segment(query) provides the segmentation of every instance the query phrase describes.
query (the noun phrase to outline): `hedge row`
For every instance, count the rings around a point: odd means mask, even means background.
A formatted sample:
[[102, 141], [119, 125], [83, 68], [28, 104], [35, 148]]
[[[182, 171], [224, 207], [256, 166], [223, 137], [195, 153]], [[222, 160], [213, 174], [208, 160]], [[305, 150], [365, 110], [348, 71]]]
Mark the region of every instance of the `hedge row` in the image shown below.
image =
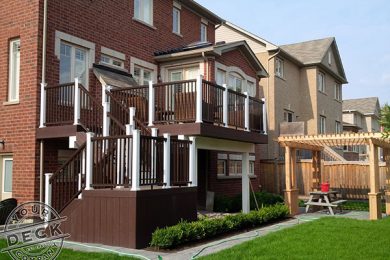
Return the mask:
[[273, 221], [287, 217], [289, 213], [288, 207], [282, 204], [275, 204], [277, 205], [262, 208], [257, 211], [252, 211], [247, 214], [239, 213], [235, 215], [231, 215], [220, 218], [209, 219], [207, 218], [192, 222], [183, 221], [174, 226], [158, 229], [152, 234], [151, 246], [165, 249], [169, 249], [188, 242], [191, 242], [213, 237], [224, 233], [242, 229], [251, 228]]
[[[240, 212], [242, 208], [242, 194], [239, 194], [233, 197], [217, 196], [214, 201], [214, 212], [229, 212], [231, 213]], [[258, 205], [261, 209], [261, 207], [274, 205], [278, 203], [283, 203], [285, 199], [279, 195], [274, 194], [266, 192], [256, 192], [250, 194], [250, 206], [251, 210], [256, 210]], [[257, 205], [255, 201], [254, 196], [256, 196]]]

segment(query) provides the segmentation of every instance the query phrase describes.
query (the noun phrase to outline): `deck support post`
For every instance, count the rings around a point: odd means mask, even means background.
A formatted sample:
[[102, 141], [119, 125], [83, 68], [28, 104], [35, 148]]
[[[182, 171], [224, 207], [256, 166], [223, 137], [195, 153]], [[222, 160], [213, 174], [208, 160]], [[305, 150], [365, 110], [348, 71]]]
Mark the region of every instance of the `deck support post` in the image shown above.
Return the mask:
[[191, 142], [189, 150], [189, 178], [190, 186], [195, 187], [197, 186], [197, 182], [198, 178], [197, 173], [198, 175], [197, 169], [197, 165], [198, 165], [197, 161], [198, 161], [197, 155], [196, 138], [197, 137], [189, 137], [189, 139]]
[[135, 124], [134, 118], [136, 114], [136, 108], [134, 107], [130, 107], [129, 110], [129, 125], [130, 125], [134, 128], [132, 129], [136, 129]]
[[245, 126], [245, 130], [249, 132], [250, 130], [250, 101], [248, 92], [244, 92], [245, 98], [244, 120]]
[[226, 84], [223, 84], [224, 91], [223, 92], [223, 122], [225, 127], [228, 127], [228, 95], [228, 89]]
[[242, 152], [242, 212], [245, 213], [249, 213], [250, 211], [250, 188], [249, 169], [249, 154], [248, 152], [244, 152], [243, 154]]
[[261, 99], [263, 103], [263, 129], [262, 129], [264, 134], [267, 134], [267, 112], [266, 99], [264, 98]]
[[91, 184], [92, 184], [93, 166], [93, 156], [92, 149], [93, 151], [92, 142], [93, 133], [89, 132], [87, 132], [86, 135], [86, 184], [85, 190], [90, 190], [92, 189]]
[[379, 163], [378, 150], [378, 146], [374, 144], [371, 139], [369, 142], [369, 159], [370, 167], [369, 165], [370, 173], [370, 193], [368, 194], [369, 198], [370, 220], [374, 220], [381, 219], [382, 215], [381, 210], [381, 194], [379, 188], [380, 184], [379, 183]]
[[316, 190], [319, 189], [321, 180], [321, 152], [319, 151], [312, 151], [312, 190]]
[[285, 149], [285, 175], [286, 181], [285, 198], [285, 202], [287, 206], [288, 206], [290, 211], [290, 215], [294, 215], [298, 214], [299, 209], [298, 206], [298, 196], [299, 190], [297, 189], [296, 166], [296, 149], [286, 146]]
[[140, 130], [133, 130], [133, 134], [132, 155], [132, 185], [131, 190], [134, 191], [140, 190], [140, 175], [141, 171], [140, 166], [140, 143], [141, 139]]
[[[53, 173], [46, 173], [45, 176], [45, 204], [49, 206], [53, 205], [52, 204], [52, 184], [50, 183], [50, 179], [53, 175]], [[51, 217], [50, 215], [46, 215], [45, 217], [45, 221], [49, 221]], [[50, 212], [50, 210], [47, 211]]]
[[169, 188], [171, 187], [171, 183], [170, 179], [171, 171], [170, 158], [171, 160], [170, 145], [171, 145], [170, 138], [170, 134], [164, 134], [164, 138], [167, 140], [164, 143], [164, 148], [163, 171], [163, 181], [165, 184], [164, 188]]
[[150, 127], [154, 126], [155, 108], [155, 94], [154, 90], [153, 83], [152, 81], [149, 81], [149, 99], [148, 106], [149, 106], [148, 110], [149, 115], [148, 116], [149, 122], [148, 126]]
[[74, 99], [74, 125], [78, 125], [79, 124], [80, 114], [80, 94], [79, 83], [79, 79], [77, 78], [75, 78]]
[[46, 119], [46, 88], [47, 84], [45, 83], [41, 83], [40, 104], [40, 126], [38, 127], [42, 128], [45, 127]]
[[384, 148], [383, 150], [383, 154], [384, 160], [386, 164], [386, 170], [385, 168], [386, 175], [386, 179], [385, 184], [386, 188], [385, 192], [386, 206], [386, 214], [389, 215], [390, 215], [390, 148]]
[[202, 101], [203, 97], [202, 90], [203, 77], [204, 76], [200, 75], [197, 77], [196, 84], [196, 123], [201, 123], [203, 122], [202, 111]]
[[108, 114], [110, 111], [110, 104], [109, 102], [105, 102], [103, 105], [103, 136], [106, 137], [110, 135], [109, 131], [110, 127], [110, 119], [108, 115]]

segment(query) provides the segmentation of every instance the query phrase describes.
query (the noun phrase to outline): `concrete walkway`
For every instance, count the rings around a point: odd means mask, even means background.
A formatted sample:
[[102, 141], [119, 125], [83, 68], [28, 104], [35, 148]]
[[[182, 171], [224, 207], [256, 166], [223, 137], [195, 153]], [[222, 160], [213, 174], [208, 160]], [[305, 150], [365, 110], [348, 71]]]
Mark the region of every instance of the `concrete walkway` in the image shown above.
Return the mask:
[[[195, 256], [204, 256], [210, 254], [215, 253], [253, 239], [257, 237], [260, 237], [279, 230], [297, 225], [323, 217], [330, 216], [326, 211], [320, 211], [318, 212], [298, 215], [294, 218], [269, 226], [261, 228], [248, 232], [243, 233], [204, 244], [179, 251], [165, 252], [156, 252], [144, 250], [138, 250], [132, 249], [91, 244], [77, 244], [70, 242], [65, 242], [65, 247], [68, 248], [80, 251], [101, 252], [107, 252], [140, 255], [146, 257], [143, 259], [159, 259], [159, 255], [163, 259], [173, 260], [178, 259], [182, 260], [186, 259], [190, 259]], [[342, 217], [365, 220], [369, 219], [369, 212], [345, 211], [330, 217]]]

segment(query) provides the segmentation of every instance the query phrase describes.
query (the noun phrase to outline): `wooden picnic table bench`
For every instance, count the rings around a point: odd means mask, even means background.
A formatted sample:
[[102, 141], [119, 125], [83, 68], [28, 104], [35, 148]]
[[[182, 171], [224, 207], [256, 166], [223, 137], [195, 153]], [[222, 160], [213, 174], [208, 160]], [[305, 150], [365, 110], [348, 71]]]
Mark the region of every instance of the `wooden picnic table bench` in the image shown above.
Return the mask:
[[324, 192], [320, 191], [316, 191], [314, 192], [310, 192], [310, 196], [309, 200], [305, 203], [306, 207], [306, 214], [309, 210], [310, 206], [318, 206], [327, 207], [331, 215], [335, 215], [334, 214], [333, 208], [337, 208], [338, 207], [342, 212], [342, 204], [343, 204], [348, 200], [337, 200], [337, 196], [338, 192], [336, 191], [332, 191]]

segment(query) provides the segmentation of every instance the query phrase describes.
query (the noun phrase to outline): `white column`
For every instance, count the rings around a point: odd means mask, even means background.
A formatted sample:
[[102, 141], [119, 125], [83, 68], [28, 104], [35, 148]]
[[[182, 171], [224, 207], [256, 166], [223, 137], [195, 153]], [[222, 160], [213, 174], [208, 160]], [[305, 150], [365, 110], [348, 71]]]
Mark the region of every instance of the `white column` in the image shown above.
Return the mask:
[[267, 119], [266, 100], [265, 98], [260, 99], [264, 102], [263, 105], [263, 128], [264, 134], [267, 134]]
[[[154, 140], [152, 140], [151, 145], [151, 167], [152, 177], [153, 179], [156, 178], [157, 174], [156, 173], [156, 167], [157, 159], [156, 152], [157, 154], [156, 147], [156, 141]], [[158, 135], [158, 129], [156, 128], [151, 128], [151, 133], [152, 137], [157, 137]]]
[[[132, 176], [132, 163], [131, 165], [132, 160], [133, 148], [132, 143], [132, 139], [130, 138], [126, 138], [126, 148], [125, 153], [126, 161], [124, 177], [127, 177]], [[128, 124], [126, 126], [126, 135], [128, 136], [132, 135], [133, 131], [133, 127]]]
[[40, 106], [40, 126], [38, 127], [42, 128], [45, 127], [46, 119], [46, 89], [45, 89], [47, 85], [46, 83], [41, 83]]
[[[78, 190], [81, 191], [82, 189], [82, 173], [79, 173], [78, 176]], [[82, 199], [82, 194], [81, 192], [78, 196], [78, 199]]]
[[[45, 176], [45, 204], [49, 206], [53, 205], [52, 204], [52, 184], [50, 184], [50, 178], [52, 177], [53, 173], [46, 173]], [[46, 215], [45, 218], [46, 221], [49, 221], [51, 217], [50, 215]], [[47, 209], [48, 213], [49, 212], [51, 211]]]
[[111, 135], [109, 134], [110, 124], [110, 119], [108, 115], [108, 114], [110, 111], [110, 104], [109, 102], [105, 102], [103, 105], [103, 136], [105, 137]]
[[224, 91], [223, 94], [223, 122], [226, 128], [227, 126], [228, 128], [228, 89], [226, 84], [223, 84]]
[[203, 98], [202, 91], [202, 87], [203, 77], [204, 76], [200, 75], [197, 77], [196, 84], [196, 123], [201, 123], [203, 122], [202, 113], [202, 96]]
[[91, 184], [92, 184], [93, 166], [93, 155], [92, 151], [93, 149], [92, 145], [92, 141], [91, 139], [93, 135], [91, 132], [87, 132], [86, 135], [86, 185], [85, 190], [90, 190], [92, 189]]
[[189, 176], [190, 186], [195, 187], [197, 186], [197, 182], [198, 178], [197, 173], [197, 164], [198, 166], [197, 160], [198, 162], [197, 156], [196, 137], [189, 137], [189, 139], [192, 143], [190, 144], [189, 153]]
[[79, 82], [78, 78], [75, 78], [74, 96], [74, 125], [78, 125], [79, 124], [80, 114], [80, 97], [79, 86]]
[[249, 96], [248, 92], [244, 92], [245, 98], [245, 111], [244, 115], [245, 121], [245, 129], [246, 131], [250, 131], [250, 107]]
[[245, 213], [249, 213], [250, 211], [250, 197], [249, 170], [249, 153], [247, 152], [242, 154], [242, 212]]
[[109, 92], [109, 87], [108, 89], [107, 85], [102, 85], [102, 105], [104, 105], [107, 101], [108, 103], [106, 92], [107, 89]]
[[132, 149], [133, 147], [132, 156], [133, 160], [132, 161], [132, 185], [131, 190], [134, 191], [140, 190], [140, 141], [141, 137], [140, 134], [140, 130], [133, 130], [133, 139], [132, 137], [133, 142]]
[[153, 82], [151, 81], [149, 81], [149, 112], [148, 119], [149, 117], [149, 122], [148, 126], [150, 127], [154, 125], [155, 107], [155, 95], [153, 86]]
[[125, 146], [125, 141], [123, 138], [119, 138], [118, 140], [117, 138], [117, 148], [116, 165], [117, 163], [116, 170], [116, 178], [117, 184], [116, 188], [118, 189], [123, 187], [124, 186], [120, 186], [124, 184], [124, 177], [125, 167], [124, 169], [125, 163], [125, 159], [124, 154], [125, 156], [125, 151], [124, 144]]
[[165, 188], [170, 188], [171, 185], [170, 180], [171, 171], [170, 168], [170, 135], [168, 134], [164, 134], [164, 138], [167, 140], [164, 143], [164, 148], [163, 175], [163, 181], [165, 184]]
[[132, 125], [128, 124], [126, 126], [126, 134], [127, 136], [132, 135], [132, 133], [134, 129]]
[[134, 130], [135, 128], [135, 124], [134, 119], [136, 112], [136, 108], [134, 107], [130, 107], [129, 110], [129, 123], [133, 128]]

